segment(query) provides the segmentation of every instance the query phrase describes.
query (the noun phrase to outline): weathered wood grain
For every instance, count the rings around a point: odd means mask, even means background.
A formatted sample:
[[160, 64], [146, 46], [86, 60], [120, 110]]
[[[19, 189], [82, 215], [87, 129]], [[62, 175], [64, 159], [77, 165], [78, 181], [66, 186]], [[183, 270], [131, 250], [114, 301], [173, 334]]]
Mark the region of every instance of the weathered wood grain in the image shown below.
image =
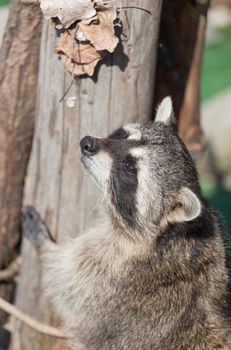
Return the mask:
[[[26, 7], [19, 4], [17, 0], [13, 0], [10, 7], [8, 20], [4, 36], [0, 50], [0, 269], [5, 268], [14, 258], [19, 240], [20, 217], [22, 200], [23, 186], [26, 170], [26, 166], [29, 156], [31, 147], [34, 121], [37, 85], [38, 59], [41, 30], [41, 14], [38, 6], [31, 6]], [[12, 285], [0, 284], [0, 295], [9, 298]]]
[[[79, 159], [79, 139], [87, 134], [98, 135], [106, 135], [115, 128], [128, 122], [146, 120], [152, 117], [155, 74], [159, 21], [162, 1], [133, 0], [132, 7], [128, 7], [131, 1], [123, 1], [123, 8], [121, 14], [123, 25], [123, 31], [127, 38], [118, 48], [99, 68], [94, 80], [88, 78], [80, 79], [73, 83], [64, 100], [60, 101], [71, 82], [71, 77], [65, 73], [61, 61], [51, 52], [56, 40], [54, 30], [46, 20], [43, 24], [42, 41], [40, 60], [39, 83], [37, 106], [37, 115], [34, 140], [26, 184], [24, 204], [33, 205], [39, 212], [47, 224], [53, 236], [62, 241], [80, 234], [89, 226], [93, 225], [100, 211], [100, 207], [96, 205], [100, 195], [96, 188], [82, 171]], [[32, 246], [25, 240], [22, 248], [23, 258], [20, 281], [17, 296], [17, 306], [41, 322], [56, 324], [55, 316], [49, 304], [41, 295], [39, 288], [39, 275], [37, 258]], [[33, 343], [33, 350], [63, 350], [65, 346], [61, 342], [36, 333], [17, 321], [11, 347], [12, 350], [30, 350]], [[73, 108], [68, 107], [70, 99], [74, 100]]]

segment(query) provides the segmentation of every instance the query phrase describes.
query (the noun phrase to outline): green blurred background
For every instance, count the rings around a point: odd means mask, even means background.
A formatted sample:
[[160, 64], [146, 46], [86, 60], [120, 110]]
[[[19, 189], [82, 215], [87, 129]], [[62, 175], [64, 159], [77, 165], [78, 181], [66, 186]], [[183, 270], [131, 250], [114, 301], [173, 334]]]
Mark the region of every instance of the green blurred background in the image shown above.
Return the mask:
[[0, 6], [4, 6], [8, 4], [10, 2], [7, 0], [0, 0]]
[[[201, 183], [204, 194], [214, 207], [220, 212], [227, 230], [231, 235], [231, 169], [230, 165], [231, 161], [231, 123], [228, 121], [231, 120], [231, 2], [225, 2], [225, 5], [216, 1], [218, 5], [213, 7], [210, 11], [208, 18], [207, 38], [205, 47], [202, 71], [201, 94], [205, 114], [207, 105], [212, 104], [210, 109], [216, 109], [210, 119], [206, 115], [206, 127], [203, 128], [207, 130], [208, 135], [212, 134], [210, 149], [216, 153], [216, 157], [208, 156], [207, 162], [211, 165], [201, 175]], [[215, 131], [209, 132], [208, 128], [217, 128], [219, 140], [215, 140]], [[224, 137], [222, 130], [225, 130]], [[203, 106], [202, 108], [202, 118], [203, 116]], [[211, 172], [215, 173], [211, 177]], [[226, 136], [229, 132], [230, 137]]]
[[205, 101], [228, 87], [231, 87], [231, 24], [222, 28], [218, 29], [219, 38], [212, 43], [207, 43], [205, 49], [204, 54], [204, 58], [202, 74], [202, 101]]

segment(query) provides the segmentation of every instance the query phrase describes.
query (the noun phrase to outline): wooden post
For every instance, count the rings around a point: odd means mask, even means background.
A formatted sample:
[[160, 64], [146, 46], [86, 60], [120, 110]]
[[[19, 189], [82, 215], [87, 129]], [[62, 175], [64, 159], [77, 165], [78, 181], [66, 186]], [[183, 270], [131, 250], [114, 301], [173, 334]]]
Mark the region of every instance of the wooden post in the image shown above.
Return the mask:
[[[98, 72], [93, 79], [87, 78], [80, 79], [74, 82], [69, 90], [72, 79], [69, 75], [65, 73], [61, 62], [51, 51], [56, 42], [56, 37], [54, 29], [47, 21], [43, 23], [39, 78], [38, 105], [34, 141], [26, 183], [24, 204], [33, 205], [45, 221], [54, 237], [61, 241], [77, 235], [95, 222], [95, 218], [99, 213], [99, 206], [95, 206], [100, 195], [93, 184], [82, 171], [79, 159], [79, 139], [87, 134], [94, 135], [106, 135], [115, 128], [129, 122], [146, 120], [152, 117], [157, 44], [159, 31], [159, 23], [162, 1], [132, 0], [134, 1], [123, 1], [121, 16], [123, 24], [123, 38], [127, 38], [118, 47], [115, 53], [111, 56], [99, 67]], [[54, 314], [49, 304], [41, 294], [39, 287], [39, 275], [37, 257], [30, 243], [24, 240], [22, 249], [23, 261], [17, 295], [17, 307], [41, 322], [57, 324]], [[16, 322], [12, 341], [11, 350], [48, 350], [60, 350], [65, 348], [63, 342], [39, 334], [20, 323]], [[66, 96], [62, 98], [68, 89]]]
[[[0, 161], [0, 265], [0, 269], [7, 267], [9, 263], [13, 260], [16, 253], [16, 247], [20, 238], [20, 218], [23, 188], [27, 162], [28, 161], [31, 148], [33, 131], [37, 85], [38, 62], [41, 27], [41, 13], [38, 5], [22, 6], [17, 0], [13, 0], [10, 6], [9, 16], [0, 52]], [[0, 285], [0, 294], [6, 298], [9, 297], [11, 285]]]

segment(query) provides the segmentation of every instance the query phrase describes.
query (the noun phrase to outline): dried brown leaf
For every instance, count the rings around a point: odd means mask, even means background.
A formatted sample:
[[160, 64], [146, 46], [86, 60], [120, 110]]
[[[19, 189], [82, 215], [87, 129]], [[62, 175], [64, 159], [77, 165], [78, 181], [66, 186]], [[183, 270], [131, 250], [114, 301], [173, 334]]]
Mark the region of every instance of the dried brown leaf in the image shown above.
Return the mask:
[[112, 53], [115, 49], [118, 43], [118, 37], [115, 36], [114, 31], [114, 21], [117, 17], [117, 11], [114, 7], [106, 6], [100, 6], [97, 10], [98, 17], [98, 21], [94, 21], [89, 25], [87, 25], [82, 21], [78, 23], [78, 33], [83, 33], [83, 36], [90, 41], [93, 46], [99, 51], [106, 50]]
[[60, 42], [58, 46], [54, 48], [54, 52], [58, 53], [60, 56], [62, 61], [69, 72], [73, 75], [77, 76], [86, 74], [92, 76], [94, 73], [95, 68], [97, 64], [104, 56], [106, 52], [98, 52], [91, 44], [87, 43], [78, 43], [75, 39], [75, 31], [67, 31], [61, 34]]
[[81, 24], [82, 23], [86, 25], [90, 25], [93, 21], [97, 21], [98, 20], [98, 16], [96, 12], [96, 15], [88, 19], [85, 19], [81, 20]]
[[68, 27], [77, 20], [86, 20], [96, 15], [96, 11], [94, 7], [94, 3], [90, 0], [40, 0], [40, 6], [44, 16], [47, 18], [58, 17], [64, 27]]

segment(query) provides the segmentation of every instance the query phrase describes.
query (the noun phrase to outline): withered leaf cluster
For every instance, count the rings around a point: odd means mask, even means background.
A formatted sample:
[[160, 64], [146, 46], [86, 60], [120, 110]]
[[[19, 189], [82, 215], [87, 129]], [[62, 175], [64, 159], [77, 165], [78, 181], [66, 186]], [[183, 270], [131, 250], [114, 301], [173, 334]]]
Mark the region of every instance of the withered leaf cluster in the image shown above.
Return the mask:
[[109, 53], [114, 52], [119, 40], [114, 31], [114, 24], [117, 17], [117, 9], [105, 1], [85, 0], [41, 0], [41, 8], [45, 17], [50, 18], [58, 18], [59, 22], [56, 26], [61, 32], [58, 45], [54, 48], [54, 52], [60, 55], [62, 61], [68, 71], [74, 76], [78, 76], [86, 74], [92, 76], [98, 62]]

